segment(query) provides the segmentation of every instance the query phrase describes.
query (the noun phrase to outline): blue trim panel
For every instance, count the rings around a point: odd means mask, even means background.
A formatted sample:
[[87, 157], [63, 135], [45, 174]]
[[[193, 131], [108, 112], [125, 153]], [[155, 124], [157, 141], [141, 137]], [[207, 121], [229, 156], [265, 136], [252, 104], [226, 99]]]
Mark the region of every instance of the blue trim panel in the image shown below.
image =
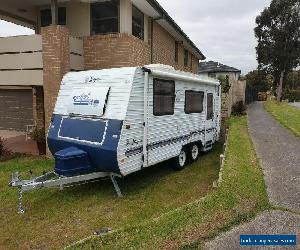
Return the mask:
[[[93, 173], [101, 171], [106, 172], [110, 172], [120, 174], [117, 158], [117, 150], [120, 138], [123, 121], [117, 120], [105, 120], [85, 119], [85, 120], [77, 118], [63, 117], [60, 115], [53, 115], [52, 122], [49, 129], [47, 141], [50, 150], [53, 155], [58, 152], [67, 148], [74, 147], [87, 152], [91, 167]], [[63, 118], [67, 120], [66, 124], [61, 122]], [[59, 137], [59, 131], [61, 124], [62, 124], [61, 132]], [[74, 137], [77, 139], [67, 138], [67, 137]], [[67, 125], [65, 129], [63, 125]], [[88, 142], [88, 139], [93, 142]]]
[[[87, 141], [98, 143], [101, 142], [105, 133], [106, 126], [107, 122], [106, 121], [94, 120], [82, 120], [74, 118], [70, 118], [66, 117], [68, 118], [63, 118], [63, 120], [61, 124], [61, 129], [58, 136], [62, 137], [75, 139], [79, 138], [77, 139]], [[81, 133], [81, 131], [89, 131], [89, 133]]]

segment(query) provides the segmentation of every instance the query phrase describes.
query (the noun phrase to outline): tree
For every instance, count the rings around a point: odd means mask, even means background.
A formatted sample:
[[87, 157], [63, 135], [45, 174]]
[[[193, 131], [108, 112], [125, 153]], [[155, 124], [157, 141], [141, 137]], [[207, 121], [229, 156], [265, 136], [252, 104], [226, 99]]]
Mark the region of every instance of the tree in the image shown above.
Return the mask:
[[270, 7], [266, 8], [256, 19], [257, 26], [255, 29], [255, 34], [258, 41], [258, 45], [256, 48], [257, 54], [257, 58], [259, 65], [259, 69], [272, 74], [276, 85], [277, 100], [280, 101], [281, 99], [283, 87], [283, 82], [288, 73], [294, 68], [300, 65], [300, 0], [272, 0]]
[[291, 72], [287, 75], [286, 80], [285, 86], [286, 90], [296, 90], [296, 89], [300, 90], [300, 70], [296, 71], [296, 70]]
[[219, 75], [218, 78], [219, 82], [220, 81], [222, 89], [222, 93], [228, 93], [231, 87], [230, 80], [229, 82], [229, 77], [228, 75], [224, 76], [225, 75]]
[[271, 89], [272, 85], [273, 78], [272, 77], [270, 74], [267, 74], [263, 71], [257, 70], [255, 70], [250, 72], [245, 76], [247, 85], [251, 86], [252, 87], [260, 87], [261, 91], [267, 91]]

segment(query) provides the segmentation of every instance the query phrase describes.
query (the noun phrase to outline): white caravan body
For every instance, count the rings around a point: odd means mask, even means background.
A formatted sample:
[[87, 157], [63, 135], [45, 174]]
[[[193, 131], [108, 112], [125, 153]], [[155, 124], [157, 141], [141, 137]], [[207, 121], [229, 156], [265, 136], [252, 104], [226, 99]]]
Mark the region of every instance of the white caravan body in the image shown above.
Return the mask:
[[[78, 72], [70, 72], [63, 78], [48, 135], [48, 144], [51, 152], [59, 162], [56, 166], [56, 171], [63, 175], [76, 175], [91, 172], [110, 172], [124, 176], [142, 169], [179, 156], [182, 149], [197, 143], [202, 151], [208, 151], [219, 138], [220, 130], [221, 95], [220, 84], [217, 80], [201, 77], [197, 75], [176, 70], [172, 67], [164, 65], [149, 65], [142, 67], [130, 67]], [[58, 157], [62, 151], [68, 161], [76, 159], [82, 162], [75, 163], [76, 169], [72, 169]], [[86, 152], [86, 156], [80, 159], [81, 152]]]

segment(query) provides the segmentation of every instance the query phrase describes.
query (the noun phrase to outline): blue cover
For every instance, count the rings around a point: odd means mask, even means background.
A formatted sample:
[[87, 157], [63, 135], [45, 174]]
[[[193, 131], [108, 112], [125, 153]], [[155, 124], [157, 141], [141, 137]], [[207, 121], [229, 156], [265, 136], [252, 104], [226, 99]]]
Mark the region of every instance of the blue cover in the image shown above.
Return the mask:
[[59, 151], [54, 155], [55, 161], [55, 172], [60, 175], [69, 177], [70, 176], [82, 175], [85, 174], [93, 172], [92, 168], [91, 168], [87, 153], [86, 152], [75, 147], [72, 147]]

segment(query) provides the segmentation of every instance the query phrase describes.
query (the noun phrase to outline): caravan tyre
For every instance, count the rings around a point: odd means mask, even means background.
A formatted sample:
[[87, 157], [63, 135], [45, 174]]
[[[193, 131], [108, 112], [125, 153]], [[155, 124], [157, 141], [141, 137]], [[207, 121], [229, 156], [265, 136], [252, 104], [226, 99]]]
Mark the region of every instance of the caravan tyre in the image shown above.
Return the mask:
[[187, 159], [188, 161], [187, 157], [188, 159], [187, 153], [185, 149], [182, 149], [180, 152], [179, 156], [178, 156], [174, 159], [173, 168], [176, 170], [183, 170], [187, 164]]
[[199, 159], [200, 150], [199, 146], [196, 144], [194, 144], [190, 147], [189, 152], [189, 157], [191, 162], [197, 161], [198, 157]]

